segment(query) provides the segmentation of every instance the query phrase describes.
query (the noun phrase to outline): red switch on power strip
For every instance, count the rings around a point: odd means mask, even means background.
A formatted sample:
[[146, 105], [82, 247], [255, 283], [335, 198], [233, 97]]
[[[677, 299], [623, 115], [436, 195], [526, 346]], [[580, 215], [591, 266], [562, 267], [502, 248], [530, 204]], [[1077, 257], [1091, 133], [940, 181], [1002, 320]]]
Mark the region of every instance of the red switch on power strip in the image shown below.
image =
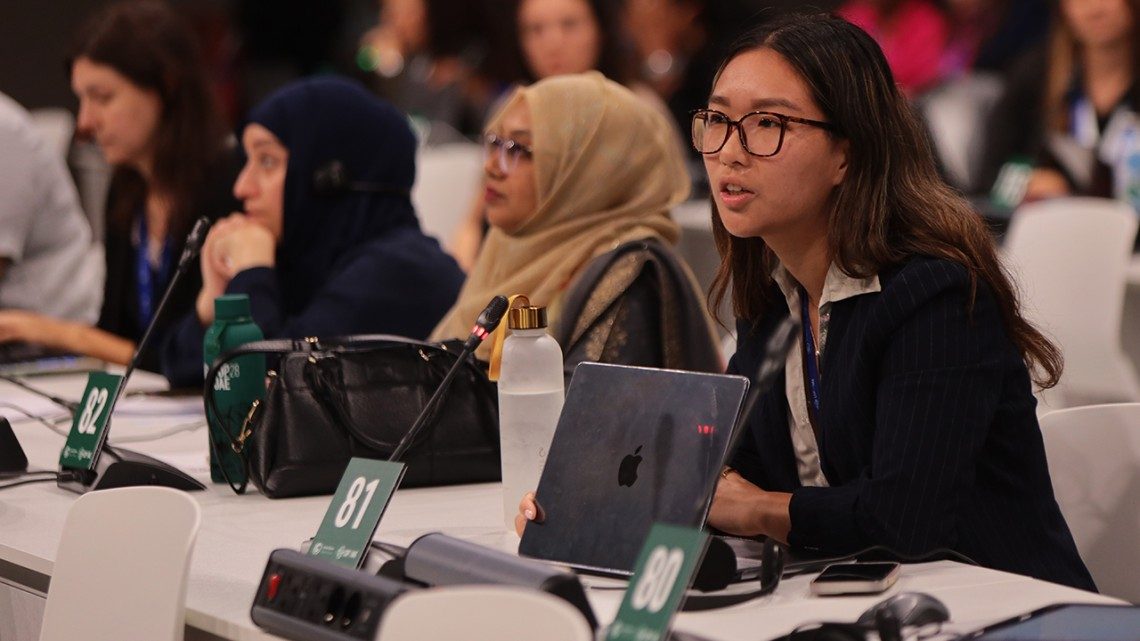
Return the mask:
[[281, 582], [282, 578], [280, 574], [274, 574], [269, 577], [266, 589], [266, 596], [267, 600], [271, 601], [275, 599], [277, 595]]

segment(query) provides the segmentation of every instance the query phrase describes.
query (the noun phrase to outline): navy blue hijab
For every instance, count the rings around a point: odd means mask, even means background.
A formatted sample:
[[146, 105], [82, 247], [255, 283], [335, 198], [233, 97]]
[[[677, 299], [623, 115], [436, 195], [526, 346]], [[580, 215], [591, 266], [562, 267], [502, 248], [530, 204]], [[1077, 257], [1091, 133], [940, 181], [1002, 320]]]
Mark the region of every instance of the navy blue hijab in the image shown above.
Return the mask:
[[[283, 237], [277, 249], [277, 269], [283, 286], [284, 312], [294, 313], [302, 309], [328, 278], [336, 263], [358, 247], [399, 227], [419, 228], [409, 194], [415, 178], [416, 139], [403, 114], [353, 82], [336, 77], [322, 77], [294, 82], [277, 91], [251, 111], [249, 121], [266, 127], [283, 143], [289, 154], [284, 190]], [[314, 174], [335, 161], [342, 165], [350, 182], [367, 183], [392, 188], [392, 192], [376, 193], [353, 191], [331, 194], [314, 189]]]

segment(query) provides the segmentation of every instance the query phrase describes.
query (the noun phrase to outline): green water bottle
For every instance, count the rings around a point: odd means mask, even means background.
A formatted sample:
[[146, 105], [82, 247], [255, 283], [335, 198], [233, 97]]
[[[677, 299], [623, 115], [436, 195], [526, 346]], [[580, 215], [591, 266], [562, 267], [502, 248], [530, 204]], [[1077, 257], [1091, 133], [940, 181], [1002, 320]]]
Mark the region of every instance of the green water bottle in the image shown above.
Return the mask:
[[[266, 372], [265, 357], [261, 355], [245, 355], [232, 360], [219, 369], [211, 386], [217, 410], [216, 416], [207, 402], [206, 410], [209, 430], [217, 447], [210, 447], [210, 466], [212, 482], [225, 482], [227, 475], [232, 483], [240, 483], [246, 478], [240, 454], [234, 452], [230, 445], [237, 436], [253, 402], [263, 397]], [[215, 298], [215, 320], [205, 334], [203, 349], [205, 372], [218, 356], [245, 343], [263, 339], [263, 331], [252, 321], [249, 297], [244, 294], [230, 294]]]

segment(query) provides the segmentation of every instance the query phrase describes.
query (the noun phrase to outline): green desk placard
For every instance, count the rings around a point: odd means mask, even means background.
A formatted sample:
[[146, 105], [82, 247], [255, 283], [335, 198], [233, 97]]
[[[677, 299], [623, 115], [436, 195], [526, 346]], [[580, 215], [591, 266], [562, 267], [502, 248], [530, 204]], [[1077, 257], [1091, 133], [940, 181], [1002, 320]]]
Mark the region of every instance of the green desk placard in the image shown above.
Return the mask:
[[653, 526], [637, 561], [634, 572], [614, 622], [608, 627], [606, 641], [661, 641], [667, 638], [670, 624], [693, 577], [707, 546], [708, 534], [697, 529], [657, 523]]
[[85, 391], [74, 417], [70, 432], [60, 455], [60, 468], [89, 470], [94, 467], [110, 415], [111, 406], [122, 380], [122, 376], [101, 372], [92, 372], [89, 376]]
[[361, 567], [378, 524], [405, 471], [405, 464], [355, 457], [349, 462], [309, 550], [310, 555], [353, 568]]

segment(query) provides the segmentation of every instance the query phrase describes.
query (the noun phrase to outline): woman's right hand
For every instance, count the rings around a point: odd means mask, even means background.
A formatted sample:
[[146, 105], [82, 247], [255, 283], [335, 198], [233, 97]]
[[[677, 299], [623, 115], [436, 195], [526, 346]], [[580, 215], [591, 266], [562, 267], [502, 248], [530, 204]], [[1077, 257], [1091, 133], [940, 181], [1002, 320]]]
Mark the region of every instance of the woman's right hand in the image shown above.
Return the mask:
[[196, 302], [196, 311], [200, 321], [205, 327], [214, 321], [214, 299], [224, 294], [232, 274], [218, 250], [221, 239], [229, 233], [229, 229], [235, 225], [234, 217], [243, 215], [235, 213], [214, 223], [207, 235], [200, 254], [200, 266], [203, 285]]
[[527, 492], [519, 503], [519, 513], [516, 515], [515, 522], [516, 533], [521, 537], [528, 521], [533, 521], [541, 523], [546, 516], [536, 501], [534, 492]]

